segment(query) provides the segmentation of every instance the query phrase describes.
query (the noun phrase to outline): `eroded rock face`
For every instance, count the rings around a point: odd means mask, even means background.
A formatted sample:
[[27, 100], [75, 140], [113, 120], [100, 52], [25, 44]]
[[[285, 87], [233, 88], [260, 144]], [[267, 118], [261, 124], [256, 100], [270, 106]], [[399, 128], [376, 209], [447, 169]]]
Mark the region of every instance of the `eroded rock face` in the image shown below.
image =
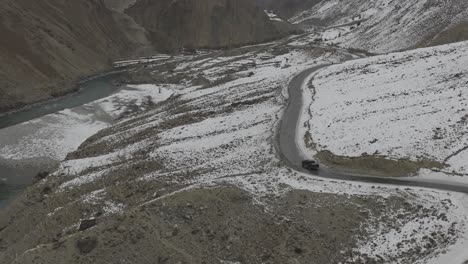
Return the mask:
[[79, 228], [79, 231], [83, 231], [89, 229], [97, 224], [97, 220], [98, 219], [93, 218], [89, 219], [81, 220]]
[[308, 9], [321, 2], [321, 0], [256, 0], [257, 4], [263, 8], [270, 10], [274, 10], [277, 14], [283, 17], [288, 19], [297, 13], [304, 10]]
[[184, 47], [192, 48], [205, 47], [209, 48], [228, 47], [265, 41], [286, 35], [290, 29], [276, 26], [254, 2], [249, 0], [189, 0], [177, 1], [163, 0], [159, 1], [145, 0], [138, 1], [130, 0], [111, 1], [93, 0], [60, 1], [56, 0], [35, 1], [27, 0], [5, 0], [0, 3], [0, 91], [0, 112], [11, 110], [39, 101], [66, 94], [73, 89], [73, 84], [81, 77], [92, 75], [109, 69], [113, 60], [134, 54], [147, 54], [155, 50], [164, 51], [177, 51]]
[[108, 69], [111, 60], [126, 54], [134, 48], [130, 40], [124, 35], [116, 24], [110, 11], [98, 0], [63, 1], [53, 0], [36, 1], [26, 0], [4, 0], [0, 4], [0, 112], [43, 100], [69, 92], [73, 88], [72, 84], [80, 77], [89, 75]]
[[254, 1], [248, 0], [182, 0], [178, 1], [166, 0], [141, 0], [126, 10], [126, 13], [133, 17], [139, 24], [146, 28], [152, 41], [157, 48], [168, 51], [176, 50], [182, 48], [192, 48], [203, 47], [207, 48], [230, 47], [260, 42], [280, 37], [282, 35], [260, 8], [255, 5]]

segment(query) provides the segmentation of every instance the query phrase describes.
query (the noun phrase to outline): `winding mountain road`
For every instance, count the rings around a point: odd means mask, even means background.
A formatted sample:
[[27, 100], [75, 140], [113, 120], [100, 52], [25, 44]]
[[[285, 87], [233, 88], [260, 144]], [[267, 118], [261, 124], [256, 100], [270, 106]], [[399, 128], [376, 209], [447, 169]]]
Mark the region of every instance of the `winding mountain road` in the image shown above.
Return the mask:
[[464, 193], [468, 193], [468, 185], [466, 184], [434, 180], [416, 178], [394, 177], [382, 177], [362, 175], [358, 175], [349, 173], [337, 172], [321, 164], [321, 169], [316, 172], [311, 172], [302, 168], [301, 163], [304, 159], [310, 159], [313, 157], [306, 157], [298, 146], [296, 138], [303, 102], [302, 98], [303, 94], [302, 88], [304, 83], [310, 75], [322, 68], [329, 66], [323, 65], [308, 69], [300, 73], [291, 80], [288, 87], [289, 97], [288, 104], [278, 126], [279, 131], [276, 138], [276, 146], [281, 159], [292, 169], [316, 176], [331, 179], [381, 184], [386, 184], [415, 187], [419, 187], [458, 192]]

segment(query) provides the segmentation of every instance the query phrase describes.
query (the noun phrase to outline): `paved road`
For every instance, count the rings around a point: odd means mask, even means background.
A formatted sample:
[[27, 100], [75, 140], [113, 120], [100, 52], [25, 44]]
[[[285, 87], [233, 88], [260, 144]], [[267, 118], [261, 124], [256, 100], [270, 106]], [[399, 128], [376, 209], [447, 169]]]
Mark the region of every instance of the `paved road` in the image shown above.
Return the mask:
[[441, 190], [453, 191], [457, 192], [468, 193], [468, 185], [435, 180], [395, 177], [386, 177], [368, 176], [336, 172], [322, 165], [320, 171], [312, 173], [302, 168], [301, 164], [302, 160], [307, 159], [296, 143], [296, 137], [299, 118], [302, 106], [302, 85], [308, 76], [318, 70], [328, 65], [322, 65], [304, 71], [298, 74], [289, 84], [289, 99], [287, 107], [280, 121], [279, 130], [276, 140], [277, 148], [281, 158], [290, 167], [295, 170], [325, 178], [341, 180], [365, 182], [369, 183], [398, 185], [405, 186], [429, 188]]

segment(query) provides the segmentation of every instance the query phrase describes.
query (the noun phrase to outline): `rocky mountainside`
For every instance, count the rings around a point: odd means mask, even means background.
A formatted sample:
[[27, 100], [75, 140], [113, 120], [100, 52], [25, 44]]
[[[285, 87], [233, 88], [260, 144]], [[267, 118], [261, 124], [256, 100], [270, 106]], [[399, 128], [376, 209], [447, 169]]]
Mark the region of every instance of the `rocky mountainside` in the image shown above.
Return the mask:
[[163, 0], [156, 1], [150, 0], [141, 0], [125, 11], [149, 32], [149, 37], [158, 50], [171, 51], [183, 48], [190, 48], [201, 47], [208, 48], [231, 47], [274, 39], [286, 35], [283, 31], [275, 27], [263, 10], [259, 8], [250, 0], [185, 0], [181, 1]]
[[291, 18], [293, 16], [299, 12], [309, 9], [322, 1], [320, 0], [256, 0], [257, 4], [265, 9], [269, 10], [273, 10], [280, 16], [287, 19]]
[[327, 0], [297, 14], [289, 20], [294, 23], [302, 23], [319, 24], [328, 29], [323, 36], [326, 40], [348, 47], [357, 48], [379, 53], [454, 42], [468, 39], [468, 34], [466, 27], [468, 2], [453, 0], [421, 0], [399, 1], [380, 0], [374, 1], [365, 0], [351, 1]]
[[129, 7], [137, 2], [137, 0], [103, 0], [104, 3], [109, 9], [114, 10], [121, 13], [127, 9]]
[[[117, 80], [127, 86], [110, 97], [73, 109], [68, 109], [12, 128], [11, 134], [29, 127], [35, 131], [0, 149], [0, 158], [17, 160], [54, 154], [65, 159], [53, 171], [39, 173], [30, 187], [0, 215], [0, 264], [77, 263], [312, 263], [379, 263], [465, 263], [468, 237], [468, 198], [465, 194], [417, 187], [338, 180], [297, 171], [277, 145], [284, 134], [277, 129], [287, 117], [283, 114], [294, 89], [302, 93], [302, 109], [298, 109], [299, 128], [306, 129], [313, 125], [329, 130], [349, 120], [360, 121], [346, 116], [358, 107], [387, 106], [395, 128], [411, 128], [411, 135], [435, 136], [437, 145], [423, 144], [428, 153], [453, 150], [457, 146], [456, 136], [466, 132], [466, 97], [461, 93], [465, 83], [468, 43], [363, 59], [361, 53], [324, 44], [315, 45], [317, 34], [313, 32], [262, 44], [224, 50], [200, 50], [196, 53], [166, 54], [120, 61], [117, 65], [132, 67]], [[16, 43], [0, 40], [2, 55], [18, 54], [11, 62], [29, 65], [33, 58], [40, 58], [38, 69], [55, 69], [43, 79], [59, 80], [67, 71], [54, 65], [61, 58], [78, 69], [104, 70], [111, 59], [147, 47], [170, 51], [181, 48], [226, 47], [266, 40], [283, 35], [276, 23], [283, 23], [281, 18], [254, 5], [254, 0], [80, 0], [82, 4], [45, 0], [34, 4], [32, 11], [23, 11], [27, 0], [7, 1], [10, 11], [1, 16], [1, 27]], [[293, 17], [296, 22], [322, 22], [325, 37], [346, 30], [329, 41], [351, 46], [352, 35], [372, 19], [376, 19], [376, 27], [385, 28], [383, 22], [379, 23], [368, 1], [355, 0], [360, 15], [334, 13], [322, 2], [317, 12], [325, 16]], [[297, 146], [308, 153], [325, 150], [339, 140], [345, 141], [353, 135], [366, 137], [347, 146], [359, 154], [387, 141], [372, 131], [344, 127], [342, 134], [307, 132], [295, 134]], [[40, 24], [34, 13], [41, 11], [49, 21], [58, 21], [49, 43], [74, 35], [78, 42], [69, 42], [72, 51], [44, 51], [27, 27], [13, 27], [22, 23], [28, 26]], [[407, 106], [421, 99], [415, 118], [420, 122], [429, 115], [441, 117], [416, 128], [403, 110], [399, 111], [401, 120], [395, 120], [394, 102]], [[455, 159], [467, 154], [458, 149], [446, 162], [465, 174], [464, 162]], [[308, 118], [320, 118], [312, 107], [318, 106], [324, 115], [342, 112], [337, 119], [327, 118], [313, 122]], [[389, 19], [393, 37], [403, 37], [396, 22]], [[79, 45], [83, 58], [68, 57], [68, 53], [79, 49], [73, 45]], [[327, 1], [332, 9], [347, 5], [341, 2]], [[343, 96], [343, 91], [355, 85], [353, 95]], [[452, 34], [463, 35], [464, 28], [454, 27]], [[395, 138], [401, 143], [412, 137], [404, 134]], [[335, 172], [322, 163], [320, 168], [326, 174]], [[389, 121], [379, 128], [390, 134]], [[377, 45], [381, 35], [375, 34], [370, 40]], [[364, 124], [372, 124], [386, 116], [381, 115]], [[89, 131], [99, 131], [82, 142]], [[338, 156], [337, 161], [349, 161], [347, 156]], [[15, 14], [21, 14], [27, 18], [14, 20]], [[87, 60], [99, 66], [86, 67]], [[77, 12], [75, 20], [66, 15]], [[398, 14], [382, 13], [387, 18]], [[353, 58], [358, 60], [336, 65]], [[349, 173], [357, 172], [348, 165]], [[386, 89], [375, 90], [377, 84]], [[395, 84], [386, 90], [389, 81]]]
[[152, 43], [149, 39], [147, 30], [136, 22], [131, 16], [127, 15], [124, 11], [132, 5], [136, 3], [137, 0], [102, 0], [104, 4], [112, 13], [114, 19], [118, 26], [125, 34], [127, 38], [131, 40], [136, 44], [135, 48], [140, 48], [135, 51], [135, 54], [142, 55], [148, 55], [154, 53], [154, 47]]
[[49, 0], [40, 1], [20, 0], [4, 0], [0, 4], [0, 112], [41, 100], [64, 94], [72, 88], [72, 83], [82, 76], [90, 75], [108, 69], [111, 60], [128, 53], [134, 49], [134, 45], [122, 32], [116, 24], [110, 11], [98, 0], [67, 1]]
[[[167, 57], [156, 61], [142, 60], [123, 80], [153, 90], [149, 99], [159, 101], [144, 109], [122, 115], [120, 121], [88, 139], [62, 162], [57, 170], [29, 188], [0, 218], [0, 264], [77, 263], [89, 264], [122, 263], [306, 263], [419, 263], [430, 264], [428, 260], [458, 241], [457, 234], [464, 234], [468, 222], [465, 217], [462, 196], [441, 191], [425, 190], [321, 179], [289, 169], [280, 158], [275, 149], [276, 128], [287, 100], [285, 90], [292, 77], [306, 69], [348, 58], [350, 54], [312, 46], [307, 35], [263, 44], [223, 51], [211, 51]], [[31, 151], [21, 149], [13, 152], [29, 155]], [[113, 110], [122, 113], [121, 105], [117, 104]]]
[[[73, 87], [73, 83], [80, 77], [87, 76], [109, 69], [112, 60], [132, 54], [151, 51], [155, 48], [161, 50], [176, 50], [182, 47], [225, 47], [260, 42], [283, 36], [284, 31], [278, 29], [263, 11], [257, 8], [251, 0], [236, 1], [232, 0], [223, 0], [201, 1], [197, 0], [175, 1], [123, 0], [119, 1], [85, 0], [64, 1], [52, 0], [37, 1], [25, 0], [4, 0], [0, 4], [0, 113], [69, 92]], [[129, 6], [128, 15], [124, 12]]]

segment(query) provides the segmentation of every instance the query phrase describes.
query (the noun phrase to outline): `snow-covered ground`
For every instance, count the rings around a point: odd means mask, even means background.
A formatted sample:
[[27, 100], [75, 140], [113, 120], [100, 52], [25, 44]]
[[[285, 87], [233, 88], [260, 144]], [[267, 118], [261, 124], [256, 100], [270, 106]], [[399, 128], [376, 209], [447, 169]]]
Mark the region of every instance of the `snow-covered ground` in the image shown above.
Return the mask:
[[[316, 193], [332, 194], [345, 204], [353, 198], [380, 202], [379, 208], [368, 208], [365, 203], [348, 205], [358, 208], [362, 214], [362, 225], [353, 227], [362, 234], [348, 262], [363, 258], [388, 263], [425, 263], [438, 254], [466, 243], [468, 224], [465, 195], [415, 188], [402, 189], [394, 186], [377, 186], [373, 184], [328, 180], [296, 172], [284, 166], [277, 154], [274, 145], [276, 129], [287, 99], [287, 84], [297, 73], [312, 67], [338, 61], [351, 55], [325, 48], [311, 49], [309, 45], [304, 49], [297, 46], [312, 38], [294, 40], [294, 45], [289, 46], [276, 43], [210, 57], [206, 55], [178, 58], [174, 69], [147, 66], [153, 76], [160, 75], [181, 79], [182, 85], [169, 86], [164, 84], [133, 87], [145, 91], [146, 87], [155, 93], [151, 98], [158, 99], [159, 89], [169, 88], [178, 95], [153, 108], [120, 121], [92, 137], [60, 164], [59, 169], [36, 186], [54, 186], [52, 193], [44, 199], [50, 210], [44, 216], [44, 223], [67, 224], [63, 226], [50, 225], [67, 234], [78, 228], [81, 219], [87, 219], [103, 213], [104, 218], [126, 213], [144, 205], [149, 205], [188, 190], [218, 186], [235, 186], [251, 194], [254, 201], [268, 213], [267, 198], [285, 195], [292, 190], [305, 190]], [[96, 103], [109, 113], [119, 112], [120, 99], [135, 100], [135, 95], [123, 93], [114, 100], [108, 98]], [[339, 104], [333, 104], [334, 113], [344, 117]], [[343, 66], [336, 66], [319, 73], [325, 79], [326, 73]], [[32, 254], [41, 247], [34, 247], [23, 254]], [[142, 92], [140, 97], [142, 105], [148, 93]], [[353, 75], [347, 75], [346, 80], [353, 84]], [[334, 88], [330, 85], [325, 91], [332, 93]], [[162, 92], [166, 100], [171, 93]], [[314, 201], [320, 208], [322, 201]], [[425, 247], [416, 254], [415, 249]], [[330, 102], [334, 98], [329, 98], [323, 102]], [[379, 64], [371, 67], [385, 67]], [[102, 128], [96, 124], [95, 130]], [[66, 219], [59, 222], [54, 219]]]
[[140, 85], [128, 85], [115, 94], [92, 103], [92, 106], [101, 107], [103, 111], [111, 116], [115, 119], [125, 116], [125, 112], [131, 112], [136, 109], [137, 113], [143, 111], [149, 106], [166, 100], [175, 94], [174, 91], [176, 85], [165, 85], [159, 86], [151, 84], [142, 84]]
[[309, 130], [319, 150], [328, 150], [338, 156], [356, 157], [373, 154], [391, 159], [408, 159], [414, 161], [437, 161], [445, 166], [438, 172], [433, 172], [428, 168], [420, 171], [419, 177], [426, 177], [451, 180], [468, 183], [468, 94], [465, 87], [468, 82], [468, 42], [454, 44], [363, 59], [329, 67], [320, 71], [314, 76], [308, 92], [313, 101], [309, 101], [310, 109]]
[[423, 0], [394, 1], [388, 0], [378, 0], [374, 1], [364, 0], [348, 1], [330, 0], [320, 2], [312, 8], [299, 13], [289, 20], [293, 23], [307, 23], [308, 20], [321, 21], [324, 25], [323, 39], [331, 43], [335, 43], [345, 47], [350, 47], [365, 50], [376, 53], [383, 53], [411, 48], [429, 43], [440, 33], [450, 29], [458, 24], [462, 20], [466, 20], [468, 3], [464, 1], [449, 0], [445, 1]]
[[[128, 138], [154, 129], [157, 136], [157, 142], [150, 138], [128, 146], [122, 146], [112, 153], [97, 157], [67, 161], [62, 164], [63, 168], [78, 175], [92, 167], [106, 167], [119, 168], [111, 165], [120, 157], [130, 158], [142, 148], [153, 149], [148, 155], [150, 159], [156, 159], [165, 164], [165, 169], [176, 172], [203, 170], [211, 168], [207, 179], [198, 178], [192, 183], [209, 181], [229, 175], [248, 174], [262, 169], [264, 162], [268, 163], [272, 155], [270, 139], [274, 130], [275, 124], [283, 105], [275, 98], [284, 91], [280, 88], [286, 87], [288, 81], [295, 73], [312, 66], [313, 61], [309, 62], [307, 54], [299, 52], [277, 56], [265, 53], [247, 54], [240, 56], [219, 56], [209, 59], [191, 60], [178, 64], [175, 71], [187, 74], [202, 75], [207, 81], [218, 82], [227, 72], [236, 71], [227, 83], [211, 87], [190, 86], [176, 91], [181, 96], [178, 101], [187, 102], [184, 106], [189, 112], [172, 115], [167, 111], [154, 110], [145, 114], [146, 118], [131, 125], [126, 125], [125, 131], [105, 137], [92, 144], [118, 145], [123, 138]], [[103, 173], [96, 172], [89, 174], [84, 174], [71, 180], [74, 183], [87, 183]], [[157, 128], [169, 120], [188, 122], [162, 130]], [[149, 180], [162, 176], [160, 170], [144, 175], [143, 179]], [[199, 121], [192, 124], [189, 121], [192, 115]], [[65, 182], [62, 186], [73, 187], [71, 183]], [[327, 53], [321, 60], [331, 55]], [[295, 62], [292, 67], [288, 62]]]
[[284, 22], [284, 20], [279, 17], [276, 13], [273, 12], [275, 11], [269, 10], [264, 10], [265, 14], [273, 21]]
[[153, 85], [131, 85], [110, 96], [82, 106], [71, 109], [67, 109], [54, 114], [47, 115], [30, 121], [0, 130], [0, 158], [12, 161], [25, 159], [42, 158], [44, 157], [58, 161], [63, 160], [67, 154], [77, 149], [87, 138], [114, 123], [116, 119], [129, 111], [143, 111], [150, 104], [154, 104], [165, 100], [170, 97], [173, 93], [170, 86], [157, 87]]
[[[455, 244], [448, 247], [445, 251], [431, 259], [426, 263], [431, 264], [436, 264], [457, 263], [461, 263], [465, 264], [468, 260], [468, 254], [467, 250], [468, 246], [468, 228], [465, 228], [464, 234], [461, 235], [459, 241]], [[459, 195], [458, 200], [460, 208], [464, 208], [465, 212], [468, 212], [468, 195]]]
[[51, 159], [59, 161], [65, 158], [66, 154], [74, 150], [91, 135], [108, 126], [111, 122], [102, 121], [96, 118], [93, 111], [85, 111], [71, 110], [67, 109], [62, 111], [20, 124], [0, 130], [0, 158], [11, 160], [17, 160], [35, 158], [50, 157]]
[[[214, 86], [197, 85], [178, 88], [177, 92], [180, 96], [170, 104], [151, 110], [136, 117], [117, 124], [89, 142], [69, 160], [62, 163], [59, 170], [51, 176], [61, 182], [57, 195], [75, 190], [88, 190], [82, 196], [82, 203], [97, 205], [119, 204], [117, 214], [139, 204], [148, 204], [189, 189], [227, 184], [238, 186], [257, 197], [283, 194], [285, 185], [289, 188], [345, 195], [361, 195], [381, 199], [396, 197], [404, 198], [408, 204], [419, 205], [419, 211], [410, 213], [402, 208], [374, 218], [370, 216], [368, 225], [361, 226], [363, 230], [372, 234], [371, 238], [363, 237], [356, 251], [372, 259], [382, 258], [397, 263], [413, 258], [406, 256], [418, 245], [424, 245], [431, 236], [438, 244], [420, 252], [425, 258], [418, 263], [424, 263], [432, 256], [444, 251], [457, 241], [461, 241], [467, 226], [466, 211], [459, 195], [442, 192], [409, 188], [404, 191], [392, 186], [381, 186], [377, 188], [371, 184], [350, 183], [325, 180], [294, 172], [281, 166], [272, 144], [276, 127], [285, 102], [287, 83], [296, 73], [316, 65], [334, 62], [343, 54], [323, 51], [321, 55], [315, 57], [307, 51], [291, 50], [283, 55], [273, 55], [269, 51], [232, 56], [219, 56], [215, 58], [191, 59], [181, 63], [173, 70], [173, 74], [183, 73], [194, 76], [201, 75], [210, 82], [218, 82], [228, 71], [233, 76], [225, 82]], [[179, 187], [172, 191], [160, 191], [154, 196], [145, 196], [134, 205], [129, 201], [112, 201], [110, 184], [119, 181], [150, 184], [156, 182], [166, 182]], [[139, 166], [139, 170], [124, 179], [114, 177], [132, 166]], [[332, 101], [339, 93], [333, 93], [332, 84], [323, 90], [332, 93], [323, 103]], [[333, 104], [334, 114], [340, 113], [339, 117], [346, 118], [346, 113], [340, 112], [341, 106]], [[400, 220], [389, 226], [385, 220], [396, 218], [401, 213]], [[331, 120], [324, 119], [314, 123], [328, 126]], [[336, 66], [321, 72], [321, 76], [337, 68], [347, 66]], [[319, 106], [325, 116], [325, 108], [331, 105]], [[100, 154], [102, 148], [110, 150]], [[368, 241], [379, 241], [378, 245]], [[138, 165], [143, 160], [148, 163]], [[337, 143], [329, 146], [342, 146]], [[348, 100], [354, 98], [347, 95]]]
[[[468, 237], [468, 232], [466, 228], [461, 230], [461, 233], [457, 243], [453, 244], [445, 239], [447, 235], [457, 232], [454, 228], [453, 223], [447, 223], [445, 220], [447, 216], [445, 213], [433, 214], [425, 219], [414, 218], [409, 221], [403, 217], [403, 212], [394, 219], [394, 225], [390, 228], [381, 226], [379, 222], [372, 228], [370, 228], [371, 237], [361, 242], [359, 250], [363, 254], [372, 256], [376, 259], [385, 260], [385, 263], [406, 263], [398, 259], [402, 252], [411, 252], [416, 249], [416, 252], [420, 253], [427, 254], [426, 258], [413, 262], [414, 263], [429, 263], [440, 264], [447, 263], [446, 260], [450, 259], [450, 263], [465, 263], [468, 257], [468, 252], [465, 251]], [[429, 204], [435, 199], [440, 199], [441, 206], [452, 206], [454, 202], [457, 208], [466, 213], [468, 208], [466, 204], [468, 196], [464, 194], [456, 194], [450, 197], [446, 197], [440, 196], [440, 193], [435, 192], [433, 193], [427, 193], [419, 199], [426, 199]], [[430, 244], [437, 244], [445, 249], [440, 250], [434, 250], [430, 248]], [[428, 232], [426, 231], [440, 228], [443, 227], [443, 231], [439, 233]], [[467, 223], [463, 216], [458, 219], [466, 225]]]

